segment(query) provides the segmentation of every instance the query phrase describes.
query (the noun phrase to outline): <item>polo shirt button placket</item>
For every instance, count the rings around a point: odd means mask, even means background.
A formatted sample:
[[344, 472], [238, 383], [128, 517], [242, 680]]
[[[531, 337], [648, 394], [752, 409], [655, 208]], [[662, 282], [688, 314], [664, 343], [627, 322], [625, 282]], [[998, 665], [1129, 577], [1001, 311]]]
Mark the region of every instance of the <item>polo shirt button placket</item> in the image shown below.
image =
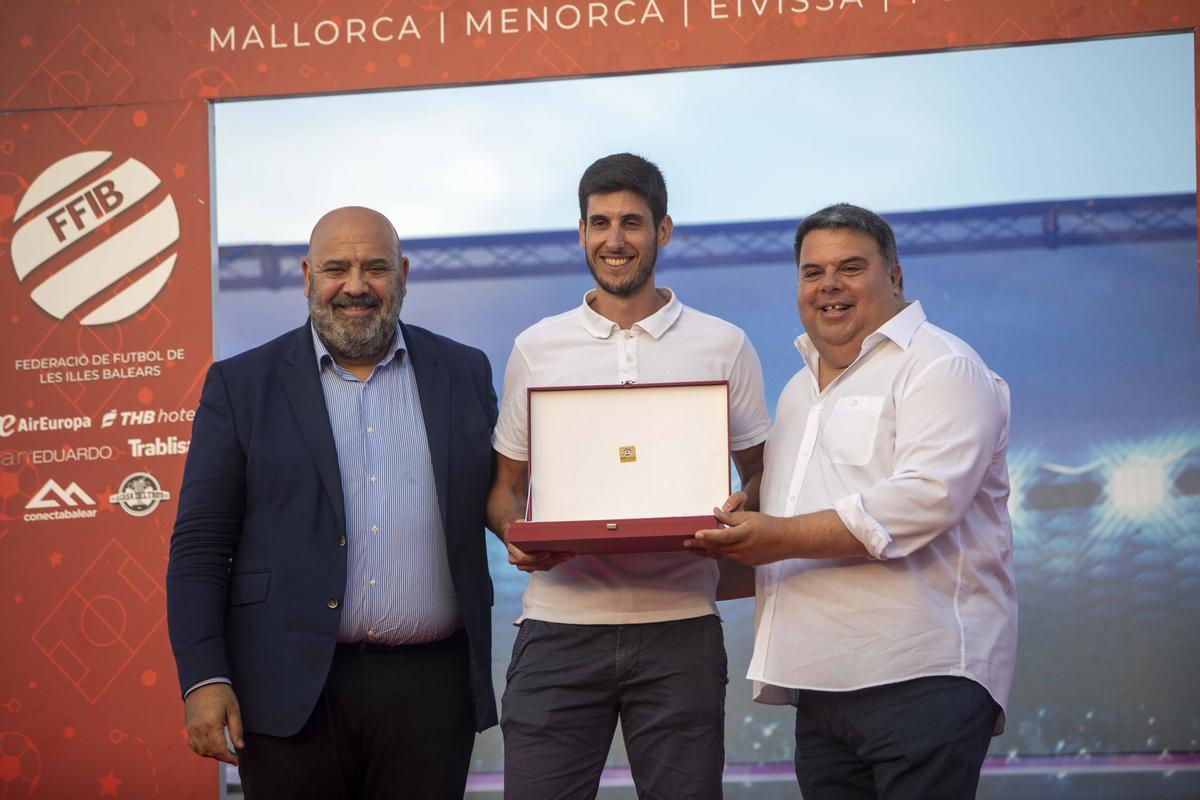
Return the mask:
[[624, 331], [619, 342], [618, 365], [620, 383], [631, 383], [636, 382], [638, 376], [636, 351], [637, 341], [632, 331]]

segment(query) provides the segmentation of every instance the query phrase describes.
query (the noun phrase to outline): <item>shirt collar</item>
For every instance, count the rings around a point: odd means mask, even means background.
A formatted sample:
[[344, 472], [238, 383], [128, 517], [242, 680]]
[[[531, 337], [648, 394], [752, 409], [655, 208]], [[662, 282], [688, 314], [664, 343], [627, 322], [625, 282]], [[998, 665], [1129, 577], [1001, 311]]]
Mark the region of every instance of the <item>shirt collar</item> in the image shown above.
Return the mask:
[[[891, 340], [903, 350], [907, 349], [916, 331], [927, 319], [920, 301], [913, 301], [898, 313], [884, 323], [875, 331], [866, 337], [860, 350], [859, 357], [872, 349], [885, 339]], [[815, 373], [819, 353], [806, 332], [795, 339], [795, 346]]]
[[[327, 361], [337, 370], [345, 372], [333, 358], [310, 321], [310, 328], [319, 372]], [[397, 324], [395, 337], [386, 354], [373, 369], [378, 369], [384, 367], [397, 357], [398, 353], [402, 355], [406, 352], [405, 344], [400, 326]]]
[[[667, 304], [651, 315], [635, 323], [634, 327], [643, 331], [655, 339], [661, 338], [674, 324], [683, 310], [683, 306], [673, 291], [665, 287], [658, 287], [669, 293], [670, 297]], [[585, 293], [579, 309], [579, 317], [586, 331], [597, 339], [606, 339], [619, 329], [618, 324], [598, 313], [587, 302], [596, 290], [592, 289]]]

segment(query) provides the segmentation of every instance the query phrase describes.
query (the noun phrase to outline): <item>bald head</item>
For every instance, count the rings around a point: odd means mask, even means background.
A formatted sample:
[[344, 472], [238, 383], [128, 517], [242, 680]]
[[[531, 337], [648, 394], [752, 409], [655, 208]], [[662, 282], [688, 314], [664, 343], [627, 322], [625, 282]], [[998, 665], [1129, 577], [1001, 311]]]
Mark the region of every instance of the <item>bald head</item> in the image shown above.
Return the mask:
[[330, 238], [339, 239], [351, 234], [357, 234], [364, 240], [373, 240], [377, 242], [390, 241], [394, 243], [397, 261], [401, 254], [401, 250], [397, 232], [388, 218], [381, 213], [369, 208], [357, 206], [346, 206], [328, 212], [319, 219], [311, 232], [308, 247], [308, 256], [311, 261], [314, 256], [314, 248], [319, 249], [326, 244]]

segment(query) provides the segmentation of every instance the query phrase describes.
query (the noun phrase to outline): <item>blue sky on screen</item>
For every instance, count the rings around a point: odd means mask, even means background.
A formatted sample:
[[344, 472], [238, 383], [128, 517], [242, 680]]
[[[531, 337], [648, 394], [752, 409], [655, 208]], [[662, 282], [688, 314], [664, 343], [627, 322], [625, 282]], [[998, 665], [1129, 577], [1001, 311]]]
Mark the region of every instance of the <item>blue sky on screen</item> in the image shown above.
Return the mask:
[[570, 228], [578, 218], [574, 187], [582, 170], [598, 156], [627, 149], [657, 161], [668, 179], [671, 215], [681, 224], [796, 217], [842, 199], [887, 212], [1037, 200], [1189, 192], [1196, 186], [1192, 34], [1181, 34], [950, 53], [541, 82], [217, 104], [215, 117], [218, 238], [221, 244], [303, 242], [320, 213], [343, 204], [368, 205], [389, 214], [403, 238]]

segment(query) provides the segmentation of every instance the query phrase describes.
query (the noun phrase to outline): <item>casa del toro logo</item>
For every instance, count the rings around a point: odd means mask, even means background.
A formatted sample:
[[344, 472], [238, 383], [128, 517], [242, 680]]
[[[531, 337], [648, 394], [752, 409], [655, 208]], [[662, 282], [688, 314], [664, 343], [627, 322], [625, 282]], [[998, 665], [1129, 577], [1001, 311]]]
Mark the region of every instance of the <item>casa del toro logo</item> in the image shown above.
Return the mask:
[[60, 321], [75, 311], [81, 315], [81, 324], [91, 326], [120, 322], [149, 305], [167, 283], [177, 258], [174, 248], [180, 236], [179, 218], [173, 198], [163, 188], [159, 176], [132, 156], [119, 163], [108, 151], [89, 151], [69, 155], [46, 168], [29, 186], [16, 207], [11, 253], [15, 273], [38, 306]]

